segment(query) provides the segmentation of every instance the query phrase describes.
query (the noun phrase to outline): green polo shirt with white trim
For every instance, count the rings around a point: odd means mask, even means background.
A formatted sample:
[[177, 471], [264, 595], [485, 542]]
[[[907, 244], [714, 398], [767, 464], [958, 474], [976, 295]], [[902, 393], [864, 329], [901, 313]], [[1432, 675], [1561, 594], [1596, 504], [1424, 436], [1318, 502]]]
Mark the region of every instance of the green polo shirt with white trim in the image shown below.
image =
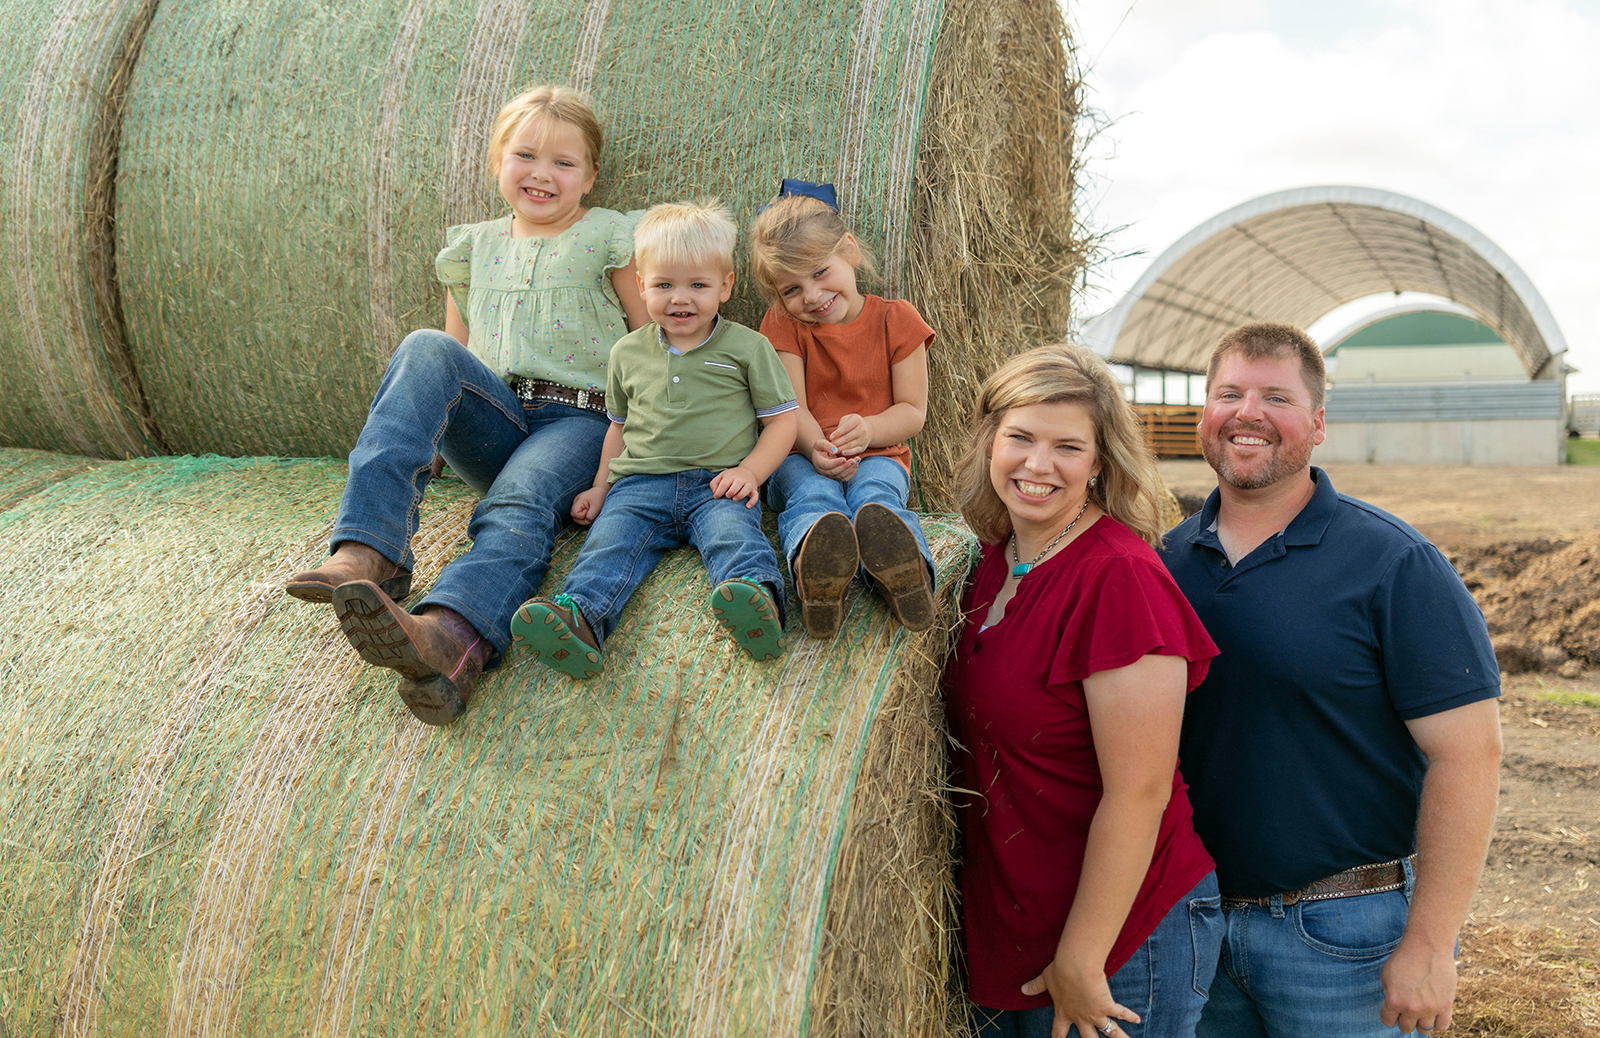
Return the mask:
[[624, 451], [610, 464], [609, 481], [633, 474], [668, 474], [694, 469], [718, 471], [739, 465], [756, 446], [763, 419], [799, 408], [791, 382], [770, 341], [753, 330], [719, 316], [711, 335], [699, 347], [680, 353], [669, 347], [654, 322], [621, 337], [610, 351], [605, 407], [612, 421], [624, 425]]

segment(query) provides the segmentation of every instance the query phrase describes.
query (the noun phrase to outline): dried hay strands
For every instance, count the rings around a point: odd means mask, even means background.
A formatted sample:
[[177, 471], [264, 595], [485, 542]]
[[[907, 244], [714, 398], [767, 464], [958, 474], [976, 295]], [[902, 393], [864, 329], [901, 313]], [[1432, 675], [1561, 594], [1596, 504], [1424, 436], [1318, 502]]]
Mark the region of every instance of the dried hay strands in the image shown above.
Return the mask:
[[0, 7], [0, 124], [8, 128], [0, 142], [0, 225], [6, 258], [0, 280], [0, 440], [5, 444], [105, 457], [127, 457], [164, 451], [128, 351], [116, 288], [112, 225], [123, 96], [156, 0], [15, 0]]
[[[0, 1016], [8, 1035], [553, 1034], [937, 1034], [948, 1013], [950, 818], [943, 800], [943, 723], [936, 685], [948, 632], [909, 633], [893, 625], [874, 596], [857, 587], [836, 641], [800, 641], [776, 664], [751, 663], [702, 611], [705, 571], [693, 551], [673, 552], [635, 597], [609, 647], [606, 675], [578, 685], [512, 652], [458, 724], [436, 731], [417, 724], [395, 698], [392, 674], [364, 667], [342, 641], [329, 610], [282, 597], [281, 576], [320, 557], [344, 470], [334, 463], [191, 458], [111, 463], [80, 471], [0, 511], [0, 746], [0, 870]], [[448, 479], [431, 487], [417, 548], [422, 586], [462, 545], [472, 496]], [[972, 542], [957, 523], [928, 519], [947, 607], [970, 562]], [[553, 581], [568, 570], [581, 538], [560, 544]]]
[[[925, 507], [944, 504], [949, 460], [975, 384], [1005, 355], [1064, 335], [1081, 239], [1071, 217], [1077, 90], [1059, 8], [1052, 0], [843, 0], [810, 9], [804, 33], [754, 0], [706, 7], [677, 2], [484, 0], [476, 4], [358, 0], [334, 6], [302, 0], [160, 0], [138, 52], [120, 121], [117, 163], [65, 179], [73, 185], [116, 172], [114, 299], [126, 314], [128, 350], [163, 442], [176, 452], [342, 456], [353, 441], [384, 363], [405, 331], [439, 323], [443, 303], [431, 269], [445, 226], [504, 212], [482, 156], [491, 117], [506, 96], [527, 83], [561, 80], [590, 90], [609, 132], [595, 203], [625, 210], [680, 196], [718, 194], [745, 220], [785, 175], [837, 182], [846, 213], [879, 255], [883, 281], [865, 287], [916, 302], [937, 330], [932, 417], [916, 448]], [[32, 407], [50, 373], [25, 367], [6, 407]], [[728, 312], [756, 324], [764, 307], [746, 275]], [[92, 332], [107, 320], [79, 299], [74, 319]], [[118, 453], [83, 436], [68, 446], [85, 454]], [[35, 23], [47, 20], [38, 0], [23, 0]], [[58, 261], [75, 270], [89, 261], [62, 251]]]

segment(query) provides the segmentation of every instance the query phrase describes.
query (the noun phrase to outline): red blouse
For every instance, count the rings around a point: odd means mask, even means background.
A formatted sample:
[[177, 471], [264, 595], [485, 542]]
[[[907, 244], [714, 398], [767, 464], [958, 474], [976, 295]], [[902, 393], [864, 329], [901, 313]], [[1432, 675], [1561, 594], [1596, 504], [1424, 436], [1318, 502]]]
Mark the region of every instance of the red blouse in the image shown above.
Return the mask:
[[[1186, 693], [1199, 684], [1218, 651], [1153, 549], [1115, 519], [1103, 517], [1021, 580], [1001, 622], [979, 632], [1010, 565], [1002, 546], [987, 545], [964, 601], [966, 625], [946, 674], [946, 706], [955, 750], [955, 786], [970, 793], [957, 798], [965, 841], [961, 885], [970, 998], [992, 1009], [1024, 1009], [1051, 1005], [1049, 993], [1028, 997], [1019, 990], [1052, 960], [1080, 879], [1089, 825], [1103, 793], [1082, 680], [1097, 672], [1128, 666], [1149, 653], [1188, 659]], [[1215, 866], [1192, 828], [1187, 786], [1175, 768], [1172, 795], [1162, 817], [1151, 865], [1104, 967], [1108, 978], [1127, 961], [1174, 905]]]

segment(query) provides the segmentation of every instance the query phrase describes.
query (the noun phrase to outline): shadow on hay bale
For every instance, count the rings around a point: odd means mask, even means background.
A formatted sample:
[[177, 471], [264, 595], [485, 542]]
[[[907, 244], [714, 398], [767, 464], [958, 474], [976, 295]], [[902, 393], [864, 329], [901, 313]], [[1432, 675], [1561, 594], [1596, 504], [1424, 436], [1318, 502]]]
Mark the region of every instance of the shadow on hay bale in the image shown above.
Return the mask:
[[[923, 507], [946, 507], [949, 464], [978, 381], [1008, 355], [1064, 336], [1083, 243], [1071, 213], [1079, 90], [1055, 0], [841, 0], [809, 8], [806, 32], [752, 0], [716, 5], [513, 0], [463, 5], [394, 0], [217, 2], [213, 0], [13, 0], [0, 15], [0, 117], [24, 131], [0, 144], [0, 165], [14, 172], [0, 203], [18, 248], [0, 297], [0, 444], [118, 457], [166, 452], [343, 457], [353, 443], [386, 360], [404, 332], [442, 321], [443, 297], [431, 269], [446, 226], [503, 211], [482, 157], [490, 119], [506, 97], [531, 81], [565, 81], [593, 92], [609, 139], [594, 203], [624, 210], [687, 195], [718, 194], [746, 220], [785, 175], [837, 182], [846, 212], [881, 258], [883, 294], [910, 298], [937, 329], [929, 423], [916, 445]], [[754, 325], [763, 311], [752, 280], [741, 276], [729, 316]]]
[[[366, 668], [344, 642], [329, 610], [285, 598], [282, 577], [322, 557], [328, 525], [345, 477], [333, 462], [188, 458], [105, 463], [0, 451], [0, 673], [0, 1015], [6, 1035], [246, 1034], [938, 1035], [947, 1017], [950, 817], [945, 805], [942, 709], [935, 689], [949, 635], [893, 627], [874, 596], [856, 589], [842, 634], [831, 643], [802, 639], [775, 665], [749, 662], [699, 609], [705, 570], [692, 551], [672, 553], [628, 606], [600, 680], [577, 685], [512, 653], [455, 726], [429, 730], [403, 710], [388, 672]], [[447, 479], [432, 485], [416, 544], [422, 585], [463, 546], [471, 496]], [[928, 519], [947, 609], [974, 552], [964, 526]], [[569, 534], [558, 549], [553, 581], [569, 569], [580, 539]]]

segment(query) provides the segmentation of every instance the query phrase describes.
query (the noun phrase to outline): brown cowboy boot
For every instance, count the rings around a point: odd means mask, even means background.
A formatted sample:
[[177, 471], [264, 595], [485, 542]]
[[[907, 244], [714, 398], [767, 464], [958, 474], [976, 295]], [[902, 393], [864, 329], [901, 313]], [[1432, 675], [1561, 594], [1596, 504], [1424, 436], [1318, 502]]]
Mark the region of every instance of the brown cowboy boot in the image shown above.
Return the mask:
[[373, 581], [359, 580], [340, 585], [333, 594], [333, 607], [348, 641], [367, 663], [395, 670], [403, 676], [397, 692], [418, 719], [430, 725], [449, 724], [465, 710], [477, 679], [493, 648], [466, 619], [448, 608], [433, 606], [417, 616], [400, 609]]
[[804, 628], [811, 638], [833, 638], [841, 625], [845, 611], [844, 600], [850, 584], [857, 572], [859, 559], [856, 533], [847, 516], [837, 512], [829, 512], [820, 517], [807, 532], [795, 554], [792, 570]]
[[342, 541], [331, 557], [319, 568], [294, 574], [285, 584], [285, 593], [302, 600], [320, 603], [331, 602], [333, 590], [343, 584], [360, 580], [374, 581], [390, 598], [399, 601], [407, 597], [411, 590], [411, 572], [402, 570], [376, 550], [357, 541]]
[[887, 507], [870, 502], [857, 511], [854, 527], [860, 548], [861, 561], [875, 587], [888, 604], [892, 614], [907, 630], [920, 631], [932, 626], [937, 612], [932, 581], [914, 534], [904, 521]]

